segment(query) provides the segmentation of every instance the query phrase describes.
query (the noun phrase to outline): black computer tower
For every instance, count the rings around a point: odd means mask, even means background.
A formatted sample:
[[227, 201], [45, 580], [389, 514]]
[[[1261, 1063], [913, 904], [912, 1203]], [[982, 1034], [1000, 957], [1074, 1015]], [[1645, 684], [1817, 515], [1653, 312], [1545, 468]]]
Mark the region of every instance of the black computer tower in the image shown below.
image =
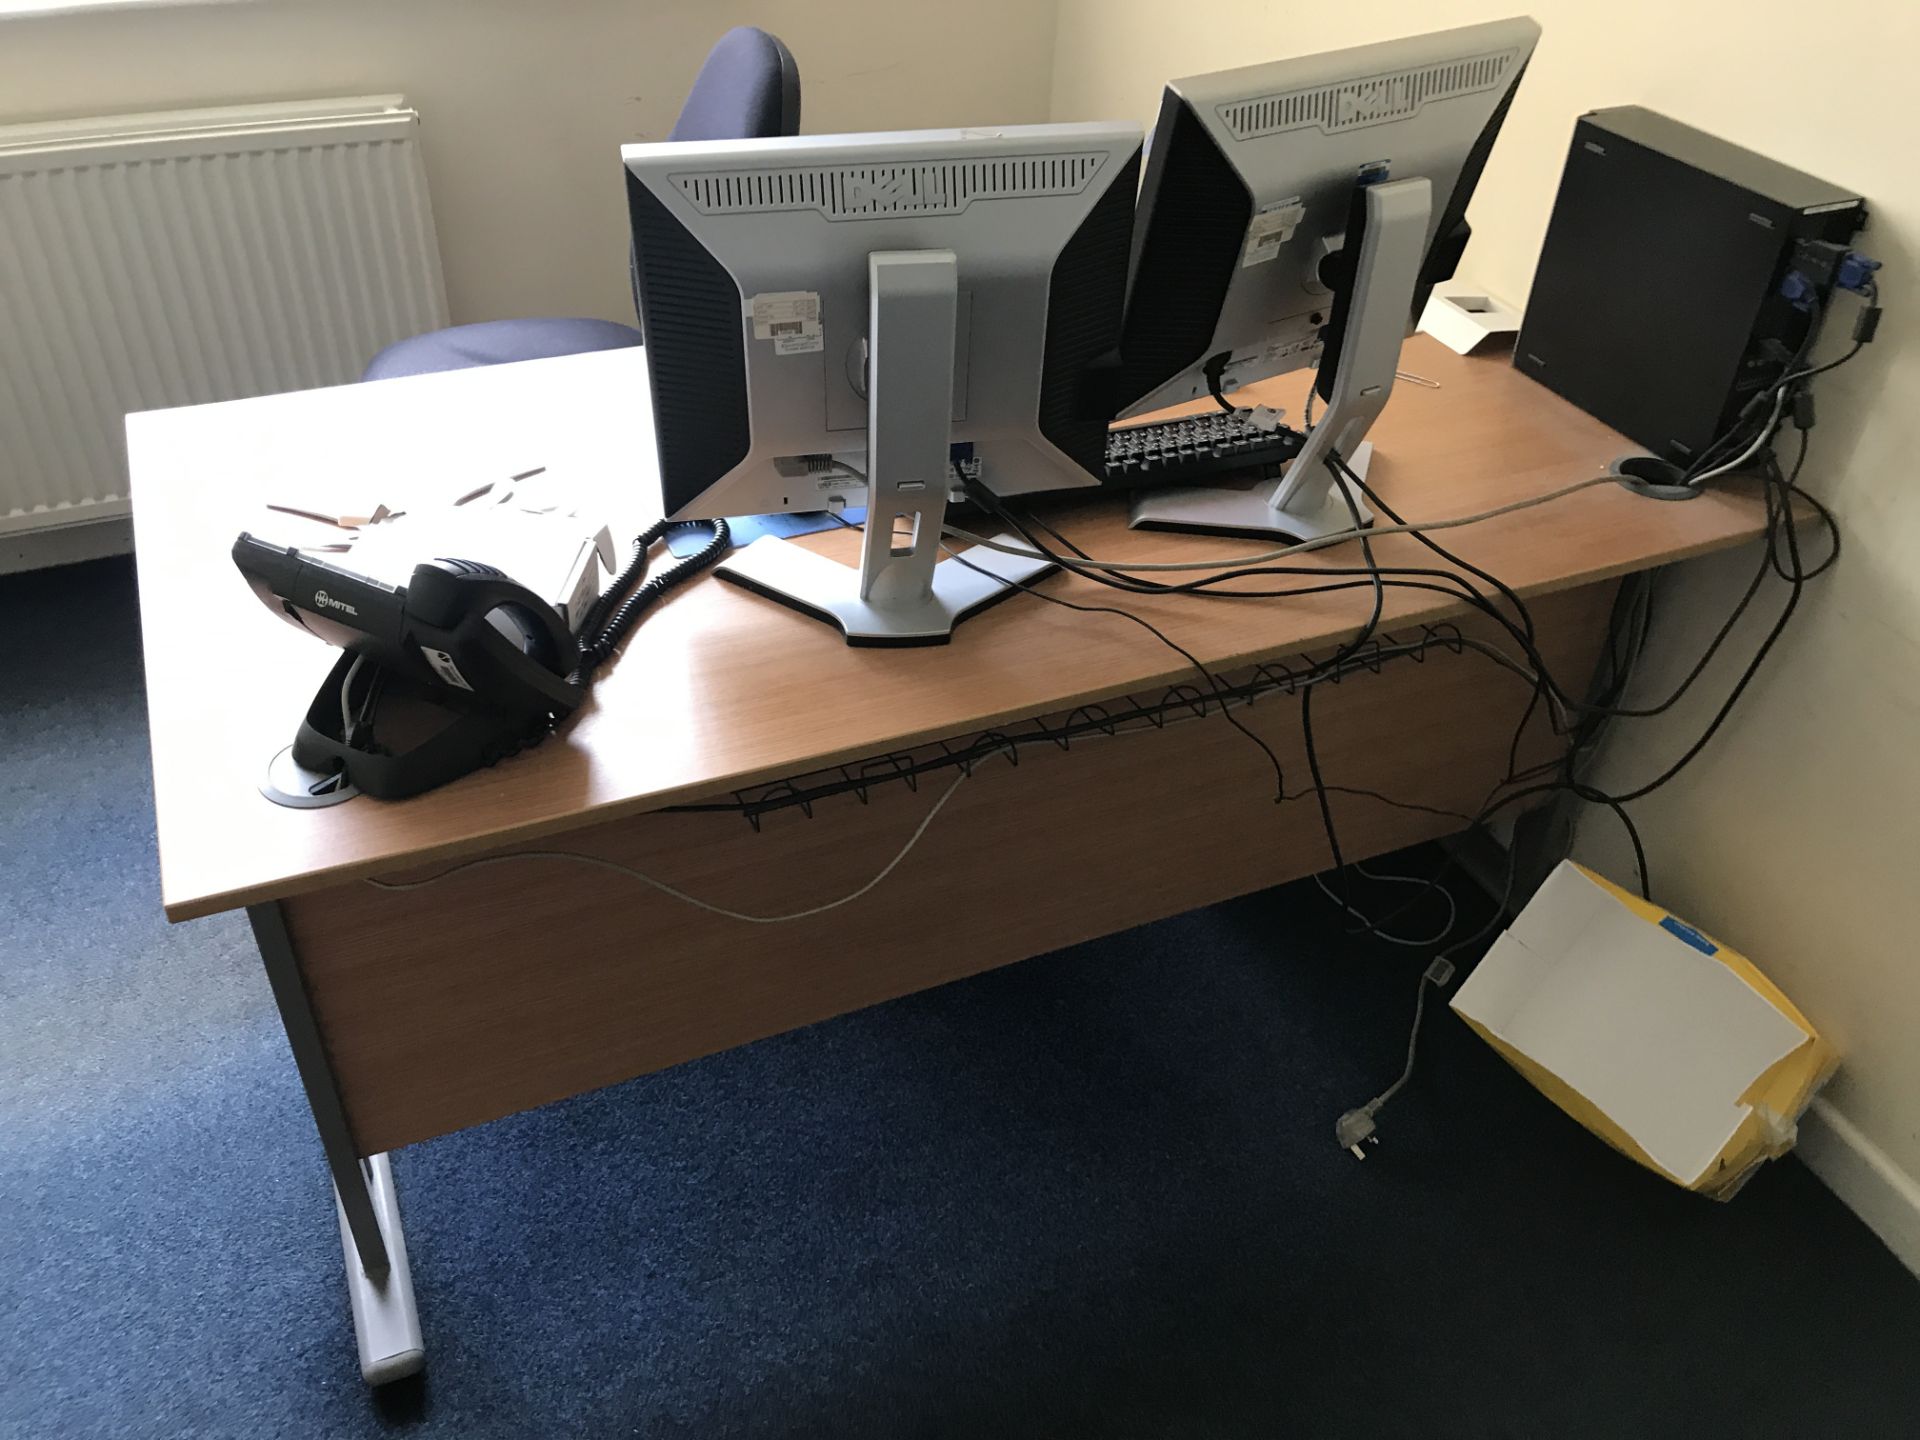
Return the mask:
[[1805, 335], [1810, 317], [1779, 293], [1797, 242], [1810, 239], [1848, 243], [1865, 220], [1864, 202], [1855, 194], [1638, 106], [1592, 111], [1578, 121], [1515, 350], [1515, 366], [1664, 459], [1684, 464], [1726, 429], [1751, 393], [1773, 380]]

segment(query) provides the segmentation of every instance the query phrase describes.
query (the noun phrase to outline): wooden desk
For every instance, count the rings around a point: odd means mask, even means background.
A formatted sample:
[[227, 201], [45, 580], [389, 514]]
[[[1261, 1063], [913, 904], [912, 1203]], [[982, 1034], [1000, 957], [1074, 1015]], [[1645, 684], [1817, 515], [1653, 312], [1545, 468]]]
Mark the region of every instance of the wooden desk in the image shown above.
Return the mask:
[[[603, 857], [751, 914], [780, 914], [855, 890], [893, 856], [950, 782], [945, 775], [768, 815], [756, 829], [734, 814], [666, 812], [759, 784], [1196, 682], [1191, 668], [1135, 624], [1017, 597], [968, 622], [946, 648], [849, 650], [829, 628], [719, 582], [693, 584], [648, 616], [572, 725], [534, 752], [410, 802], [284, 811], [255, 791], [264, 760], [286, 742], [332, 656], [251, 601], [226, 552], [291, 466], [318, 478], [378, 465], [443, 473], [453, 460], [510, 471], [540, 463], [603, 472], [646, 509], [652, 446], [627, 419], [643, 383], [642, 353], [630, 350], [141, 415], [129, 427], [164, 903], [173, 920], [249, 906], [361, 1263], [354, 1299], [365, 1351], [365, 1305], [412, 1308], [384, 1168], [361, 1158], [1054, 948], [1311, 873], [1329, 862], [1314, 802], [1274, 804], [1272, 767], [1218, 717], [978, 765], [900, 868], [856, 904], [792, 924], [750, 925], [708, 914], [606, 870], [545, 858], [466, 869], [420, 890], [383, 892], [363, 880], [430, 877], [456, 859], [535, 846]], [[1376, 433], [1375, 487], [1411, 520], [1474, 512], [1594, 474], [1627, 442], [1496, 360], [1463, 360], [1417, 337], [1404, 362], [1441, 388], [1401, 387]], [[1674, 506], [1604, 487], [1451, 534], [1448, 544], [1533, 600], [1545, 656], [1569, 688], [1591, 674], [1618, 577], [1755, 538], [1764, 521], [1757, 497], [1726, 491]], [[1437, 650], [1317, 689], [1314, 719], [1327, 779], [1441, 811], [1474, 812], [1500, 777], [1528, 688], [1480, 655]], [[1325, 655], [1365, 622], [1371, 595], [1357, 591], [1285, 600], [1118, 597], [1232, 681], [1256, 663]], [[1249, 542], [1128, 532], [1116, 499], [1067, 503], [1051, 518], [1094, 554], [1150, 560], [1248, 553]], [[1449, 816], [1342, 794], [1335, 811], [1348, 858], [1362, 858], [1460, 828]], [[1499, 639], [1445, 596], [1392, 590], [1381, 628], [1404, 642], [1441, 623]], [[1281, 694], [1242, 713], [1279, 754], [1291, 790], [1307, 784], [1296, 702]], [[1113, 593], [1065, 575], [1040, 582], [1062, 598], [1114, 604]], [[1382, 564], [1434, 564], [1409, 537], [1376, 542]], [[956, 892], [995, 897], [955, 925], [942, 902]], [[1268, 401], [1297, 409], [1303, 379], [1260, 387]], [[1522, 760], [1551, 758], [1558, 742], [1536, 724]], [[806, 542], [851, 559], [853, 537], [831, 533]]]

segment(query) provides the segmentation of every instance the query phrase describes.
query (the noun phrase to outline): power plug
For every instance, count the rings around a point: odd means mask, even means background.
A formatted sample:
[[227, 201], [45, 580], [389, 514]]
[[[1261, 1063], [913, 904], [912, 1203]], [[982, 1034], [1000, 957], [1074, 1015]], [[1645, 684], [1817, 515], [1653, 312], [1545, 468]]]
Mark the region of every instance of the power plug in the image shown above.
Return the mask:
[[1422, 973], [1412, 1035], [1410, 1039], [1406, 1069], [1393, 1085], [1366, 1105], [1344, 1112], [1336, 1122], [1335, 1133], [1336, 1143], [1363, 1161], [1366, 1157], [1365, 1144], [1378, 1144], [1376, 1116], [1378, 1112], [1407, 1081], [1411, 1075], [1421, 1016], [1424, 1012], [1426, 987], [1444, 988], [1455, 976], [1455, 965], [1446, 954], [1434, 956]]
[[1375, 1133], [1376, 1125], [1373, 1110], [1367, 1106], [1344, 1112], [1336, 1123], [1336, 1142], [1340, 1147], [1348, 1150], [1358, 1159], [1366, 1159], [1363, 1142], [1378, 1143]]

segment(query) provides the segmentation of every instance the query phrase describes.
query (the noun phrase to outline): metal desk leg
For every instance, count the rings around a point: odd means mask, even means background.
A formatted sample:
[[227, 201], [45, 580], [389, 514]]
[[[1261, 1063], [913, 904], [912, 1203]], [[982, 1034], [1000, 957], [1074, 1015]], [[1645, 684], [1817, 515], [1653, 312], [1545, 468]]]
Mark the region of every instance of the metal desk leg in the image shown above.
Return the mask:
[[380, 1385], [416, 1372], [424, 1364], [424, 1348], [388, 1156], [358, 1157], [334, 1076], [279, 905], [270, 903], [249, 907], [248, 914], [332, 1174], [361, 1371], [368, 1385]]

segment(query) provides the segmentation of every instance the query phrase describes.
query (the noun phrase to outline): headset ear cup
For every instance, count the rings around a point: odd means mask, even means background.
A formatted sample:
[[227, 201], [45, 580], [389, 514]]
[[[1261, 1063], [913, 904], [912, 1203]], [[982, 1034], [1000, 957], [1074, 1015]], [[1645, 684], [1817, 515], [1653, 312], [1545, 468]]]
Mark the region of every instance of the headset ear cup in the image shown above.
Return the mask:
[[552, 637], [546, 627], [523, 605], [506, 603], [495, 605], [486, 614], [487, 622], [529, 656], [557, 674], [565, 675], [571, 668], [571, 660], [556, 653]]
[[438, 557], [422, 564], [435, 567], [448, 574], [462, 576], [477, 576], [504, 579], [508, 578], [503, 571], [486, 563], [451, 557]]

